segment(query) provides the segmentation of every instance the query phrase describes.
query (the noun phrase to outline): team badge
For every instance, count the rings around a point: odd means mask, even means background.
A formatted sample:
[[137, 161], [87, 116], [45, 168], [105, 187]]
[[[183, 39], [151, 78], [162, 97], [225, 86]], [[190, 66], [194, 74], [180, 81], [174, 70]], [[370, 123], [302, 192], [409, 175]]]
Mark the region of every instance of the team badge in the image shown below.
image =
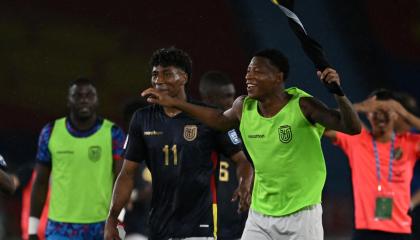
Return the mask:
[[99, 146], [91, 146], [90, 148], [89, 146], [88, 155], [89, 159], [94, 162], [98, 161], [101, 157], [101, 147]]
[[196, 125], [187, 125], [185, 126], [184, 127], [184, 131], [183, 135], [185, 140], [190, 141], [192, 141], [196, 139], [197, 135], [198, 129]]
[[280, 126], [279, 130], [278, 128], [279, 138], [282, 143], [289, 143], [291, 141], [292, 137], [292, 133], [291, 126], [287, 125], [282, 125], [284, 126]]

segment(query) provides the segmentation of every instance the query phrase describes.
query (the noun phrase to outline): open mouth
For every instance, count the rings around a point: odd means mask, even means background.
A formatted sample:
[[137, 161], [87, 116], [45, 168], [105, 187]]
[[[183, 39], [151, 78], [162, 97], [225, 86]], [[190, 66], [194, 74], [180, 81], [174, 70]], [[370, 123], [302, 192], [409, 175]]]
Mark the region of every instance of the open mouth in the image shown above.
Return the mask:
[[248, 91], [252, 91], [256, 86], [255, 84], [247, 84], [247, 89]]

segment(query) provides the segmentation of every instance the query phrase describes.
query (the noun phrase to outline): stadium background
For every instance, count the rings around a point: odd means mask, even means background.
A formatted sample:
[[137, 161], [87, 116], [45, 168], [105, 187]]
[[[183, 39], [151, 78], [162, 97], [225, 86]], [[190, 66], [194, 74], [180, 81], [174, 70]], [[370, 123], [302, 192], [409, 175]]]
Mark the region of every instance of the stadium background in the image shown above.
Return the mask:
[[[263, 48], [272, 47], [281, 49], [290, 58], [291, 72], [287, 86], [297, 86], [308, 91], [328, 104], [334, 107], [334, 100], [323, 88], [317, 79], [312, 65], [305, 56], [281, 12], [268, 1], [243, 0], [183, 1], [91, 1], [37, 1], [0, 1], [0, 108], [2, 112], [0, 119], [0, 152], [7, 160], [12, 170], [24, 162], [34, 160], [38, 133], [44, 124], [66, 113], [66, 93], [69, 81], [79, 76], [89, 77], [97, 84], [100, 100], [100, 114], [123, 124], [122, 109], [126, 103], [138, 98], [140, 91], [149, 85], [148, 58], [155, 49], [173, 45], [189, 52], [193, 60], [193, 78], [189, 86], [192, 97], [198, 98], [197, 84], [199, 76], [207, 70], [222, 70], [229, 74], [235, 83], [239, 94], [245, 94], [244, 74], [252, 53]], [[345, 91], [353, 102], [361, 101], [373, 89], [383, 87], [409, 92], [420, 101], [420, 2], [415, 0], [397, 1], [393, 0], [349, 1], [320, 0], [316, 1], [303, 0], [296, 2], [295, 9], [310, 34], [323, 45], [331, 62], [340, 73]], [[349, 236], [352, 228], [352, 201], [349, 171], [344, 155], [326, 141], [324, 145], [328, 172], [324, 196], [324, 225], [327, 239]], [[19, 213], [19, 194], [13, 197], [0, 196], [0, 210], [4, 224], [5, 239], [12, 239], [18, 235]]]

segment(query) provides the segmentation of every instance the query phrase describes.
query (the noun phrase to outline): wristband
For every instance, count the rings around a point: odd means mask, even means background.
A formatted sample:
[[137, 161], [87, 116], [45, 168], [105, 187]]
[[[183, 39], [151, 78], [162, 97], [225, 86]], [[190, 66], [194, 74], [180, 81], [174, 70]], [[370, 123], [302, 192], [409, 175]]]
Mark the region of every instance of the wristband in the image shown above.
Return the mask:
[[38, 231], [39, 222], [40, 222], [39, 218], [31, 216], [29, 217], [28, 234], [31, 235], [36, 235]]
[[118, 226], [117, 224], [117, 229], [119, 237], [119, 238], [124, 239], [125, 239], [126, 233], [125, 228], [124, 230], [124, 226], [119, 224]]
[[336, 83], [331, 83], [331, 84], [324, 82], [324, 85], [330, 93], [335, 94], [339, 96], [344, 96], [344, 94], [343, 90], [340, 85], [339, 85]]

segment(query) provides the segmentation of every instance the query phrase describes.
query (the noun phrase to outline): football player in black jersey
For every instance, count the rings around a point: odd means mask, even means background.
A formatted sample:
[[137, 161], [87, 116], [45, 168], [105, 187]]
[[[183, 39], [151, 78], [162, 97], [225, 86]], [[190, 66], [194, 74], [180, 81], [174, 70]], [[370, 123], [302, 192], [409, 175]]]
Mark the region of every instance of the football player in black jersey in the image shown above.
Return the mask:
[[[250, 189], [253, 175], [252, 168], [241, 149], [240, 143], [225, 133], [215, 131], [181, 111], [177, 109], [152, 105], [136, 111], [131, 121], [127, 140], [124, 164], [115, 185], [111, 207], [105, 230], [105, 239], [120, 239], [116, 228], [118, 214], [129, 198], [134, 182], [133, 177], [141, 161], [145, 161], [152, 174], [152, 185], [153, 191], [149, 221], [150, 227], [150, 239], [211, 239], [217, 236], [217, 210], [216, 179], [218, 159], [218, 151], [236, 161], [238, 175], [240, 179], [235, 196], [239, 196], [239, 207], [241, 211], [249, 208], [250, 198]], [[189, 99], [186, 94], [185, 87], [191, 76], [191, 59], [184, 51], [171, 47], [157, 50], [152, 56], [150, 63], [152, 71], [151, 81], [154, 88], [171, 96], [199, 104]]]
[[[238, 214], [236, 202], [231, 201], [233, 192], [234, 192], [238, 183], [236, 172], [235, 163], [229, 158], [222, 154], [220, 155], [219, 172], [217, 190], [217, 198], [218, 208], [220, 213], [219, 220], [218, 240], [229, 240], [240, 239], [247, 219], [247, 210]], [[231, 80], [225, 73], [218, 71], [209, 71], [202, 75], [200, 79], [199, 89], [201, 98], [204, 103], [212, 105], [219, 108], [224, 111], [231, 107], [235, 98], [235, 87]], [[239, 132], [231, 129], [228, 133], [237, 138], [237, 141], [242, 141], [237, 134]]]

